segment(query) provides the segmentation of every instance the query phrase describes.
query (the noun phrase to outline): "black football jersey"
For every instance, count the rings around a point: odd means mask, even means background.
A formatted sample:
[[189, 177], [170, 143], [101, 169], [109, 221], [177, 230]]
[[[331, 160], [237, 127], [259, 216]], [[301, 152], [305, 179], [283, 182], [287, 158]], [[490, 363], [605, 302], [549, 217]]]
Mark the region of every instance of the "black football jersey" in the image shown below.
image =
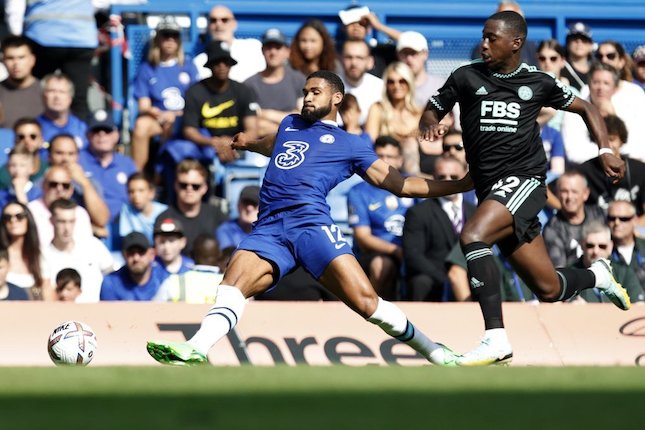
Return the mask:
[[545, 106], [561, 109], [568, 107], [575, 99], [569, 88], [550, 75], [524, 63], [511, 73], [503, 74], [490, 71], [482, 60], [476, 60], [456, 69], [436, 95], [430, 98], [427, 107], [435, 110], [440, 118], [451, 111], [457, 101], [460, 105], [460, 117], [467, 160], [478, 194], [490, 189], [493, 184], [503, 177], [513, 174], [528, 175], [544, 179], [546, 174], [547, 162], [540, 136], [540, 128], [536, 121], [541, 108]]

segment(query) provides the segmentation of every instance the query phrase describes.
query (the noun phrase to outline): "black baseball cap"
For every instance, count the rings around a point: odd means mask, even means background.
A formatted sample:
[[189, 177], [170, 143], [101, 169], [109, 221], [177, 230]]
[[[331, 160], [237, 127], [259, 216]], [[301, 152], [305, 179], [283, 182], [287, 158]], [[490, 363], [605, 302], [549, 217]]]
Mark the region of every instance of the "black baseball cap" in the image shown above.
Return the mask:
[[174, 234], [184, 236], [184, 230], [183, 226], [179, 220], [175, 218], [170, 217], [166, 217], [162, 218], [160, 217], [155, 221], [154, 230], [154, 235], [165, 234]]
[[131, 248], [136, 247], [146, 250], [152, 247], [151, 246], [150, 242], [144, 234], [140, 232], [134, 231], [125, 236], [122, 241], [122, 250], [126, 251]]
[[230, 66], [237, 65], [237, 61], [231, 56], [230, 47], [228, 43], [221, 41], [211, 41], [206, 50], [207, 56], [207, 60], [206, 64], [207, 67], [220, 60], [226, 60]]

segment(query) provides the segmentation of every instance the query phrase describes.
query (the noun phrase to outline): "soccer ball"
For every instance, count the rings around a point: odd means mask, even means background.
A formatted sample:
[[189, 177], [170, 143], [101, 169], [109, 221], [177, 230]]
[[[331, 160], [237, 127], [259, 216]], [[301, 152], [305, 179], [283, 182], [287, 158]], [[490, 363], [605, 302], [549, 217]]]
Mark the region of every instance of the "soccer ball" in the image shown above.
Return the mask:
[[55, 328], [49, 337], [47, 348], [51, 360], [57, 365], [79, 365], [84, 366], [90, 363], [94, 356], [97, 345], [97, 339], [95, 334], [91, 327], [87, 324], [79, 321], [67, 321]]

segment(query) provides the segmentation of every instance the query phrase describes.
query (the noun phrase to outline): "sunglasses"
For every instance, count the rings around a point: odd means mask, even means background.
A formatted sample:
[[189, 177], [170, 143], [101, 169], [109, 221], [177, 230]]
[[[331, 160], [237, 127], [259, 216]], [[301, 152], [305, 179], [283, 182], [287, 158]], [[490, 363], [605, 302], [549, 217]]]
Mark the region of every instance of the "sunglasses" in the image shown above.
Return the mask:
[[190, 189], [194, 191], [198, 191], [203, 186], [203, 182], [202, 184], [189, 183], [183, 182], [178, 182], [178, 187], [182, 190], [187, 190], [190, 186]]
[[603, 60], [601, 59], [606, 58], [609, 60], [614, 60], [617, 58], [618, 54], [617, 52], [613, 52], [605, 54], [598, 52], [595, 55], [595, 57], [599, 60]]
[[604, 250], [608, 249], [609, 245], [607, 244], [606, 244], [587, 243], [585, 245], [586, 250], [587, 249], [592, 249], [596, 247], [601, 248], [599, 249]]
[[554, 62], [558, 61], [559, 57], [557, 56], [540, 56], [539, 55], [538, 60], [542, 62], [546, 62], [548, 59], [550, 62]]
[[180, 34], [178, 32], [168, 31], [163, 31], [159, 33], [159, 34], [161, 38], [169, 38], [178, 39], [180, 38]]
[[38, 136], [38, 135], [33, 133], [31, 134], [17, 134], [16, 136], [17, 140], [23, 140], [27, 138], [31, 138], [29, 139], [34, 140], [39, 137]]
[[442, 147], [443, 152], [448, 152], [452, 149], [454, 149], [457, 151], [463, 151], [464, 149], [464, 145], [461, 143], [453, 145], [447, 144], [443, 144]]
[[9, 222], [13, 220], [22, 221], [26, 219], [28, 215], [24, 212], [18, 212], [20, 213], [12, 214], [3, 214], [2, 217], [3, 222]]
[[232, 19], [229, 17], [209, 17], [209, 23], [215, 23], [220, 22], [225, 24], [229, 22]]
[[398, 83], [400, 85], [407, 85], [407, 81], [404, 79], [395, 80], [393, 79], [387, 79], [386, 81], [387, 85], [393, 85]]
[[613, 216], [609, 215], [608, 217], [607, 215], [607, 220], [611, 222], [615, 222], [618, 220], [625, 223], [626, 222], [630, 221], [635, 217], [633, 216]]
[[457, 175], [438, 175], [436, 178], [439, 180], [458, 180], [461, 178]]
[[48, 180], [47, 185], [50, 188], [56, 188], [61, 187], [65, 190], [69, 190], [71, 187], [71, 183], [67, 182], [49, 181]]

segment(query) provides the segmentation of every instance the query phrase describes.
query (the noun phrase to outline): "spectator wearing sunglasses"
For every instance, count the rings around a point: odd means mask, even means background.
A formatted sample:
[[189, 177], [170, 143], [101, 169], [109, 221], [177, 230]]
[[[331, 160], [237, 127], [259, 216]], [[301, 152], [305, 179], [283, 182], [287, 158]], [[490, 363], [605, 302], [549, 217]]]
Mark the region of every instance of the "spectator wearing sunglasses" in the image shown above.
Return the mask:
[[625, 174], [623, 178], [615, 183], [599, 175], [603, 172], [596, 172], [600, 165], [599, 157], [594, 158], [582, 164], [579, 169], [586, 177], [591, 191], [588, 203], [600, 206], [606, 212], [611, 201], [618, 200], [626, 200], [632, 202], [636, 208], [639, 219], [639, 224], [645, 226], [645, 163], [622, 153], [621, 149], [628, 138], [628, 132], [624, 122], [618, 117], [614, 115], [607, 115], [604, 120], [608, 133], [610, 147], [614, 154], [625, 161]]
[[634, 51], [632, 55], [633, 63], [633, 73], [634, 77], [633, 82], [641, 87], [641, 89], [645, 90], [645, 45], [639, 45]]
[[[40, 124], [35, 118], [25, 117], [16, 121], [13, 127], [15, 138], [15, 145], [24, 145], [32, 155], [32, 169], [28, 178], [36, 184], [42, 177], [48, 166], [46, 158], [47, 151], [43, 147], [43, 138]], [[4, 164], [0, 169], [0, 189], [8, 188], [12, 184], [12, 179], [8, 171], [8, 165]]]
[[607, 223], [611, 231], [612, 240], [614, 245], [614, 249], [611, 254], [612, 262], [619, 262], [627, 265], [632, 268], [638, 277], [641, 288], [645, 289], [645, 240], [637, 236], [636, 232], [638, 224], [635, 206], [630, 202], [623, 200], [615, 200], [609, 204], [607, 215]]
[[157, 221], [169, 218], [178, 220], [183, 227], [183, 232], [187, 243], [181, 254], [190, 256], [195, 238], [202, 234], [207, 234], [214, 237], [217, 227], [227, 218], [220, 208], [202, 201], [208, 190], [208, 172], [199, 161], [191, 159], [185, 159], [178, 164], [176, 170], [175, 188], [176, 198], [174, 204], [158, 216]]
[[[583, 255], [571, 266], [577, 268], [589, 268], [593, 262], [601, 258], [609, 258], [613, 251], [610, 228], [601, 221], [590, 223], [583, 228], [582, 233], [582, 241]], [[628, 294], [632, 303], [641, 302], [645, 301], [645, 295], [633, 270], [628, 266], [619, 262], [612, 262], [613, 275], [617, 282], [621, 284]], [[580, 291], [579, 299], [574, 298], [573, 301], [577, 300], [590, 303], [610, 303], [609, 299], [599, 290], [596, 287]]]
[[224, 42], [230, 51], [232, 57], [236, 62], [231, 68], [229, 78], [241, 83], [255, 74], [265, 69], [266, 65], [262, 52], [262, 44], [258, 39], [250, 38], [236, 38], [235, 33], [238, 27], [238, 23], [232, 11], [224, 5], [216, 5], [209, 12], [208, 16], [207, 39], [200, 48], [194, 59], [194, 63], [197, 67], [199, 74], [199, 79], [204, 79], [212, 76], [212, 69], [206, 65], [208, 58], [206, 48], [211, 40]]
[[32, 300], [54, 300], [55, 294], [49, 283], [49, 270], [41, 252], [42, 247], [39, 241], [39, 235], [34, 217], [26, 205], [18, 202], [10, 202], [2, 210], [0, 221], [0, 249], [8, 249], [9, 259], [9, 270], [6, 278], [8, 282], [26, 290]]
[[[49, 245], [53, 239], [54, 233], [53, 227], [50, 220], [51, 218], [50, 205], [56, 200], [62, 198], [67, 199], [71, 199], [74, 193], [74, 189], [71, 176], [68, 170], [62, 166], [52, 166], [45, 173], [42, 183], [42, 197], [28, 203], [28, 207], [34, 217], [38, 232], [38, 236], [43, 249]], [[91, 221], [87, 210], [80, 206], [76, 206], [76, 224], [74, 230], [74, 238], [80, 240], [93, 234]]]
[[116, 147], [120, 138], [120, 134], [110, 114], [103, 110], [97, 110], [89, 117], [87, 134], [89, 142], [88, 148], [79, 153], [79, 162], [87, 176], [92, 178], [99, 183], [103, 191], [103, 198], [109, 209], [109, 221], [113, 221], [119, 213], [123, 204], [128, 202], [126, 183], [129, 176], [138, 170], [132, 159], [117, 152]]

